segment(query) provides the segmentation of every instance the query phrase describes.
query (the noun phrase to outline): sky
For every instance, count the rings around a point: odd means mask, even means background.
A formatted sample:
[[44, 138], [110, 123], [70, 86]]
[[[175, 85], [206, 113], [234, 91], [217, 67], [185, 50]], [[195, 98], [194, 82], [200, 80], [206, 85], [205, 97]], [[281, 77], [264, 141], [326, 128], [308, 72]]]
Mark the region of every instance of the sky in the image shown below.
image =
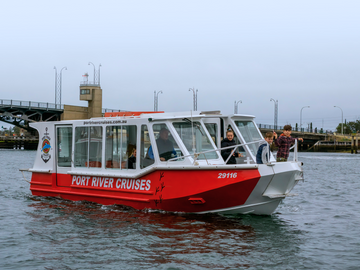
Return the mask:
[[234, 112], [234, 102], [239, 100], [239, 113], [254, 115], [257, 123], [274, 124], [274, 103], [271, 99], [278, 100], [278, 125], [300, 123], [301, 115], [303, 127], [313, 122], [313, 127], [334, 130], [341, 120], [354, 121], [360, 118], [358, 94], [360, 86], [360, 1], [356, 0], [251, 1], [233, 0], [213, 1], [193, 0], [171, 1], [167, 0], [137, 1], [110, 0], [96, 1], [91, 0], [35, 1], [19, 0], [2, 3], [0, 10], [0, 99], [45, 102], [55, 103], [55, 65], [58, 71], [63, 67], [68, 67], [62, 71], [62, 104], [87, 106], [86, 101], [79, 101], [79, 87], [85, 73], [89, 73], [89, 81], [93, 80], [93, 63], [97, 70], [101, 63], [101, 87], [103, 91], [103, 108], [118, 109], [131, 111], [154, 110], [154, 91], [164, 92], [158, 95], [159, 109], [167, 112], [176, 111], [187, 111], [193, 109], [193, 94], [190, 88], [197, 88], [198, 110], [219, 110], [226, 115]]

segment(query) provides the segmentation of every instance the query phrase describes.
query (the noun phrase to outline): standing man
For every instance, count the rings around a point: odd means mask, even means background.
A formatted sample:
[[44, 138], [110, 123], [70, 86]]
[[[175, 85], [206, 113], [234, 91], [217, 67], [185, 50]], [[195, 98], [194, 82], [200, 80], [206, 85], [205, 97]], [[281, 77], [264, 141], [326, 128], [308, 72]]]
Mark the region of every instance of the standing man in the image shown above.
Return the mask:
[[285, 125], [284, 128], [283, 132], [279, 137], [279, 138], [274, 141], [276, 146], [278, 147], [277, 158], [277, 162], [286, 162], [288, 158], [290, 150], [291, 144], [294, 144], [296, 139], [297, 140], [303, 141], [303, 139], [301, 138], [295, 138], [291, 137], [291, 132], [292, 128], [291, 125]]

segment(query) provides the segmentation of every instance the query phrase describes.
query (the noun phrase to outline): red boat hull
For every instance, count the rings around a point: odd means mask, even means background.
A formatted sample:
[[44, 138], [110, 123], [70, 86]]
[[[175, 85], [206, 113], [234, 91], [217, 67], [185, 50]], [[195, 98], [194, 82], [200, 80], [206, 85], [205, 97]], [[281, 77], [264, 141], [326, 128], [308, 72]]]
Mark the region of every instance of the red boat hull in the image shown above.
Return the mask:
[[39, 173], [33, 171], [30, 190], [31, 189], [33, 195], [42, 196], [60, 197], [68, 200], [77, 201], [81, 200], [90, 201], [105, 205], [119, 204], [129, 206], [139, 210], [144, 209], [154, 209], [177, 212], [211, 212], [221, 209], [243, 206], [260, 179], [260, 175], [258, 169], [252, 169], [240, 170], [232, 169], [230, 170], [161, 170], [150, 173], [138, 179], [61, 174]]

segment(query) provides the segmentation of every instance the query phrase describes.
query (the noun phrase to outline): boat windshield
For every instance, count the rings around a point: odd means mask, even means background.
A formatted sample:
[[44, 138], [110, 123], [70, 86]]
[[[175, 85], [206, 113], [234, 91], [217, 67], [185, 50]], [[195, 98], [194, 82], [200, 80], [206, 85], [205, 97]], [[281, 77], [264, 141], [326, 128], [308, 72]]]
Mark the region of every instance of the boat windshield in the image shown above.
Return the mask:
[[[195, 121], [193, 122], [187, 119], [184, 119], [185, 122], [174, 122], [173, 125], [189, 153], [189, 154], [193, 155], [192, 154], [206, 151], [210, 150], [214, 150], [214, 148], [204, 129], [203, 128], [200, 123]], [[206, 153], [199, 155], [197, 159], [218, 159], [218, 153], [214, 151], [212, 152]]]
[[[255, 125], [252, 121], [235, 121], [235, 123], [246, 143], [262, 140], [262, 137]], [[256, 144], [252, 144], [248, 145], [249, 149], [255, 157], [260, 143], [254, 143]]]

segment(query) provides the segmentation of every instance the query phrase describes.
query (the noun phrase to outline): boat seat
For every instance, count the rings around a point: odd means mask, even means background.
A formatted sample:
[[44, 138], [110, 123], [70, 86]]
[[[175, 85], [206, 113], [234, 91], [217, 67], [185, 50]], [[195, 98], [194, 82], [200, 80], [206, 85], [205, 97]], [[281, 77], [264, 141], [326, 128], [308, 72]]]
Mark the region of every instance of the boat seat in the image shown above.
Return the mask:
[[[118, 161], [108, 160], [106, 163], [106, 168], [115, 168], [119, 169], [120, 167], [120, 163]], [[126, 169], [127, 167], [127, 163], [126, 161], [122, 161], [121, 164], [121, 169]]]
[[108, 160], [106, 162], [106, 168], [120, 168], [119, 162], [118, 161]]
[[95, 167], [101, 168], [101, 164], [102, 166], [101, 162], [97, 161], [89, 161], [89, 166], [88, 166], [88, 162], [85, 162], [85, 167]]

